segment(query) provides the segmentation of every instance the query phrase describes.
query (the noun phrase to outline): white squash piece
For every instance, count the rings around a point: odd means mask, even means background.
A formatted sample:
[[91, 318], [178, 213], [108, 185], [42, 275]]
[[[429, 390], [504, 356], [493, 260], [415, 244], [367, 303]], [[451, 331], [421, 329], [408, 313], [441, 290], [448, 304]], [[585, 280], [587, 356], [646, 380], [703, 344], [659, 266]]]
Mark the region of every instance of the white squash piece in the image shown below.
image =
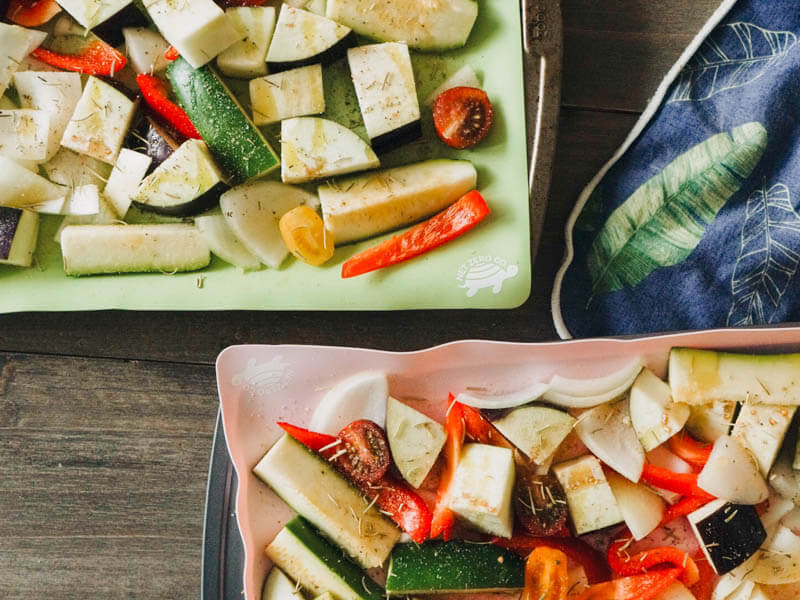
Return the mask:
[[382, 428], [386, 425], [387, 401], [389, 394], [388, 381], [385, 373], [378, 371], [362, 371], [337, 382], [323, 397], [311, 417], [309, 424], [310, 430], [335, 435], [354, 420], [365, 419], [372, 421]]
[[353, 39], [350, 28], [320, 15], [284, 4], [280, 11], [267, 55], [268, 68], [273, 72], [294, 68], [317, 62], [327, 64], [344, 55], [344, 51]]
[[706, 464], [698, 475], [697, 486], [712, 495], [739, 504], [758, 504], [768, 497], [768, 487], [753, 456], [736, 438], [728, 436], [722, 436], [715, 442]]
[[127, 27], [122, 29], [129, 62], [136, 74], [147, 73], [159, 73], [165, 70], [169, 63], [164, 55], [170, 44], [157, 32], [147, 27]]
[[445, 443], [446, 434], [443, 426], [422, 413], [390, 396], [386, 404], [386, 430], [392, 457], [405, 480], [415, 488], [422, 484], [436, 461]]
[[739, 441], [756, 459], [762, 476], [767, 476], [777, 455], [797, 407], [780, 406], [765, 404], [745, 404], [741, 409], [736, 421], [731, 435]]
[[564, 489], [571, 519], [576, 535], [580, 535], [619, 523], [623, 518], [613, 493], [604, 474], [600, 461], [592, 455], [585, 455], [575, 459], [554, 465], [553, 471]]
[[48, 33], [0, 22], [0, 94], [4, 93], [11, 81], [13, 75], [19, 68], [23, 60], [46, 39]]
[[613, 469], [635, 483], [640, 479], [644, 464], [644, 451], [631, 424], [627, 399], [597, 406], [581, 414], [574, 428], [577, 435], [592, 453]]
[[52, 158], [42, 165], [43, 170], [50, 181], [71, 188], [87, 185], [94, 185], [102, 189], [111, 171], [110, 165], [84, 154], [80, 154], [63, 147]]
[[635, 540], [640, 540], [657, 528], [664, 514], [664, 501], [655, 493], [642, 484], [633, 483], [611, 470], [606, 476], [617, 503], [619, 509], [631, 533]]
[[[121, 223], [114, 210], [110, 206], [105, 197], [102, 193], [97, 193], [97, 186], [84, 186], [75, 189], [69, 199], [73, 200], [81, 195], [87, 196], [97, 204], [98, 208], [97, 213], [84, 215], [76, 214], [67, 214], [63, 218], [53, 237], [54, 242], [60, 244], [61, 238], [61, 234], [66, 227], [73, 225], [120, 225]], [[94, 198], [90, 198], [93, 194]]]
[[47, 158], [51, 131], [51, 115], [45, 111], [29, 109], [18, 109], [14, 110], [0, 110], [0, 154], [15, 160], [42, 162]]
[[503, 435], [526, 455], [537, 464], [541, 465], [550, 458], [564, 439], [572, 430], [576, 420], [567, 413], [550, 407], [542, 406], [523, 406], [512, 411], [500, 419], [492, 423]]
[[289, 253], [281, 236], [278, 224], [280, 217], [291, 209], [304, 204], [314, 207], [318, 203], [316, 197], [302, 189], [273, 181], [256, 181], [237, 186], [222, 194], [219, 201], [222, 212], [234, 233], [248, 249], [266, 265], [277, 269]]
[[459, 517], [480, 531], [493, 535], [510, 538], [512, 534], [513, 518], [511, 506], [515, 477], [514, 455], [510, 449], [482, 444], [468, 443], [463, 448], [453, 479], [449, 507]]
[[77, 21], [84, 27], [88, 29], [92, 29], [105, 21], [130, 4], [133, 0], [58, 0], [58, 4]]
[[12, 160], [0, 155], [0, 206], [23, 207], [61, 198], [66, 196], [69, 190], [65, 187], [51, 182]]
[[14, 76], [14, 83], [20, 99], [21, 107], [45, 111], [50, 114], [50, 134], [48, 150], [46, 159], [51, 159], [59, 149], [64, 132], [82, 94], [82, 88], [80, 74], [73, 72], [52, 72], [18, 71]]
[[31, 265], [34, 252], [36, 248], [39, 226], [39, 217], [37, 213], [22, 209], [4, 207], [0, 206], [0, 265], [9, 265], [23, 267], [27, 267]]
[[380, 161], [370, 146], [352, 131], [333, 121], [315, 117], [299, 117], [281, 121], [281, 177], [284, 183], [300, 183], [347, 173], [379, 167]]
[[95, 77], [89, 77], [82, 95], [68, 124], [61, 142], [63, 146], [80, 153], [85, 154], [107, 163], [114, 164], [135, 113], [135, 104], [122, 93], [110, 85]]
[[116, 162], [109, 176], [103, 193], [118, 218], [123, 218], [130, 207], [133, 195], [143, 180], [152, 161], [151, 157], [123, 147], [120, 152]]
[[164, 37], [192, 67], [197, 68], [207, 63], [227, 48], [245, 37], [233, 25], [223, 11], [211, 0], [176, 1], [172, 0], [145, 0], [145, 5], [149, 14]]
[[226, 9], [225, 13], [229, 20], [236, 29], [245, 36], [243, 40], [237, 42], [226, 49], [217, 56], [217, 66], [222, 73], [230, 77], [248, 79], [267, 74], [266, 57], [275, 26], [276, 16], [274, 7], [254, 6], [241, 6]]
[[316, 64], [285, 71], [263, 77], [252, 79], [249, 84], [249, 90], [254, 122], [257, 125], [265, 125], [294, 117], [318, 114], [325, 111], [325, 103], [321, 64]]
[[97, 185], [89, 184], [85, 184], [71, 189], [70, 193], [65, 197], [58, 199], [45, 202], [27, 207], [31, 210], [44, 214], [66, 215], [73, 216], [90, 216], [97, 215], [100, 211], [101, 205], [104, 201], [101, 196]]
[[210, 247], [211, 252], [227, 262], [244, 270], [258, 270], [261, 266], [261, 262], [258, 257], [251, 253], [233, 232], [222, 214], [196, 216], [193, 222]]
[[635, 380], [630, 390], [630, 413], [632, 424], [645, 451], [649, 451], [658, 446], [682, 429], [689, 415], [690, 410], [688, 405], [672, 401], [669, 385], [656, 376], [653, 372], [645, 367]]

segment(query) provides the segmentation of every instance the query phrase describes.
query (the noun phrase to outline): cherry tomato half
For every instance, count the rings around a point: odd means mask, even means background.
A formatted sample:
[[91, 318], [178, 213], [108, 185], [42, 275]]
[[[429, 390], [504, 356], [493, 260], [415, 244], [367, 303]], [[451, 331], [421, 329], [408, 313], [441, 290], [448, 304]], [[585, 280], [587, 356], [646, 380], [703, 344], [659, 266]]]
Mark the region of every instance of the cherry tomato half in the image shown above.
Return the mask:
[[25, 27], [36, 27], [46, 23], [62, 10], [56, 0], [11, 0], [8, 5], [6, 16], [12, 22]]
[[486, 93], [478, 88], [466, 87], [456, 87], [445, 91], [436, 98], [433, 105], [433, 119], [437, 133], [442, 141], [449, 146], [458, 149], [463, 149], [473, 146], [482, 140], [489, 133], [493, 120], [493, 109]]
[[565, 529], [568, 513], [565, 493], [558, 480], [551, 471], [546, 474], [538, 475], [531, 473], [525, 473], [518, 477], [515, 485], [514, 498], [514, 510], [517, 520], [524, 529], [536, 536], [549, 536], [560, 535]]
[[337, 436], [342, 440], [344, 452], [337, 459], [337, 466], [346, 472], [351, 479], [360, 484], [377, 482], [385, 475], [390, 465], [391, 460], [388, 444], [383, 430], [374, 422], [367, 420], [358, 420], [351, 423], [341, 430]]

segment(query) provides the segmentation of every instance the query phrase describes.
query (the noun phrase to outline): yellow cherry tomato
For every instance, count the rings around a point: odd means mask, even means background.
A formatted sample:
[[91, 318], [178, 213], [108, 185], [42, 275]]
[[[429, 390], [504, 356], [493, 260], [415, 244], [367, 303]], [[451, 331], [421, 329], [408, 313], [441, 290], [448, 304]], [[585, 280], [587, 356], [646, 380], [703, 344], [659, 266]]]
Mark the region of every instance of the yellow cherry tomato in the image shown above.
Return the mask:
[[282, 237], [290, 252], [300, 260], [314, 266], [319, 266], [331, 258], [334, 252], [334, 244], [332, 236], [326, 230], [322, 219], [315, 210], [306, 205], [302, 205], [287, 212], [280, 219], [279, 226]]

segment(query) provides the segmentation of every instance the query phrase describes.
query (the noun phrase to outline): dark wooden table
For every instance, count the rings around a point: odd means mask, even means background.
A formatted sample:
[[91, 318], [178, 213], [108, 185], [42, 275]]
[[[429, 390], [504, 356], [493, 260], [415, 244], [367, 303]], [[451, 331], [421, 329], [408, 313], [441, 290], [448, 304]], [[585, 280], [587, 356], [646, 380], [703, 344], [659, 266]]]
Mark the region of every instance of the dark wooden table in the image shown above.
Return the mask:
[[361, 346], [408, 351], [462, 338], [539, 341], [556, 339], [549, 308], [553, 278], [563, 254], [563, 227], [580, 190], [622, 142], [660, 80], [717, 5], [719, 0], [563, 0], [565, 35], [563, 96], [555, 171], [541, 243], [535, 262], [532, 297], [520, 308], [512, 311], [461, 311], [370, 313], [271, 312], [137, 313], [118, 312], [13, 314], [0, 316], [0, 599], [195, 598], [199, 597], [204, 496], [217, 401], [213, 363], [218, 352], [228, 345], [244, 343], [298, 343]]

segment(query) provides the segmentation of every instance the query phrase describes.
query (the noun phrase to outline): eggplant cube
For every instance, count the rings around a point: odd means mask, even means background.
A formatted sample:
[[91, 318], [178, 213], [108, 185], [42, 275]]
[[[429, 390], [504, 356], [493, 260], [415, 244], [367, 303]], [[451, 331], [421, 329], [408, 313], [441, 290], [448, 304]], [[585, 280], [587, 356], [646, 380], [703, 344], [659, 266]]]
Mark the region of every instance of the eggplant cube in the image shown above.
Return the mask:
[[7, 264], [17, 266], [27, 267], [31, 264], [37, 241], [39, 224], [39, 217], [37, 213], [23, 209], [4, 207], [0, 206], [0, 264]]
[[564, 489], [571, 518], [576, 536], [622, 522], [623, 518], [615, 497], [604, 474], [600, 461], [592, 455], [586, 455], [561, 463], [553, 467], [553, 471]]
[[325, 111], [322, 69], [320, 63], [285, 71], [263, 77], [252, 79], [249, 84], [250, 98], [253, 111], [253, 120], [256, 125], [266, 125], [289, 118], [317, 114]]
[[28, 109], [19, 109], [15, 110], [0, 110], [0, 153], [14, 160], [42, 162], [47, 158], [50, 142], [51, 115], [45, 111]]
[[513, 453], [509, 449], [481, 444], [466, 444], [462, 451], [459, 463], [454, 476], [452, 491], [449, 507], [460, 518], [477, 529], [486, 533], [508, 538], [512, 535], [513, 519], [511, 505], [515, 476]]
[[704, 553], [715, 572], [720, 575], [725, 574], [741, 564], [756, 552], [768, 536], [754, 506], [734, 504], [718, 499], [689, 514], [688, 519]]

